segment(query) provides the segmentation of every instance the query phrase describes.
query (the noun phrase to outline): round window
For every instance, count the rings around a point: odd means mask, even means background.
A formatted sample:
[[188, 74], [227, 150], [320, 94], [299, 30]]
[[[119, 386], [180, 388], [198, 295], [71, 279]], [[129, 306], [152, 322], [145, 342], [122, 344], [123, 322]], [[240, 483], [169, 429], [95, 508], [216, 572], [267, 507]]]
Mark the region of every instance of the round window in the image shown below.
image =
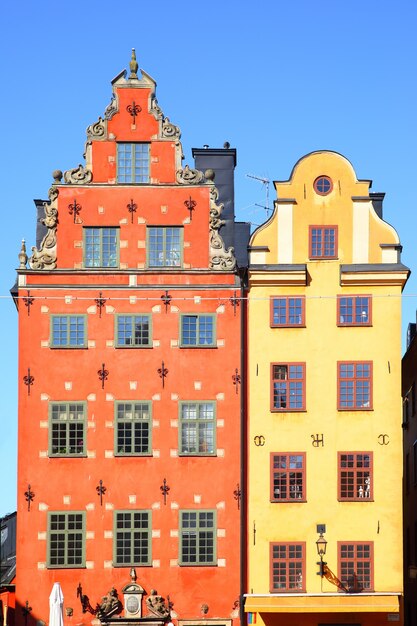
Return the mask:
[[326, 195], [331, 192], [333, 188], [333, 184], [331, 179], [327, 176], [319, 176], [314, 182], [313, 186], [316, 193], [320, 195]]

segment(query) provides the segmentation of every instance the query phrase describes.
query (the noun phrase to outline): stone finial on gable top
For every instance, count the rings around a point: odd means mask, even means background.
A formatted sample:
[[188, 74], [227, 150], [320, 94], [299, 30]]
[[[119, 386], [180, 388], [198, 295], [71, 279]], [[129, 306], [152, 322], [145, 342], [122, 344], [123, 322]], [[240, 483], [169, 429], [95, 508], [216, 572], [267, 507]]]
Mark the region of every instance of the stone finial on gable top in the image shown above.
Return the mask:
[[138, 63], [137, 63], [135, 50], [136, 49], [132, 48], [132, 53], [131, 60], [129, 65], [130, 69], [130, 74], [129, 79], [136, 79], [138, 78], [137, 74], [138, 68]]

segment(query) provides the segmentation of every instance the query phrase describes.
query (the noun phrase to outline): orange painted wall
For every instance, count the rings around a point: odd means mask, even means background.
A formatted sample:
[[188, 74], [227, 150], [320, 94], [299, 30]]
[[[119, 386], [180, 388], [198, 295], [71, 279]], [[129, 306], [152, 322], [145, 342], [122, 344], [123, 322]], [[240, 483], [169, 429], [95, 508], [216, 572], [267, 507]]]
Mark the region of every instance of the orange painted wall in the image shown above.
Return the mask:
[[[29, 311], [19, 300], [19, 373], [17, 601], [21, 606], [28, 600], [33, 609], [27, 624], [49, 620], [49, 597], [54, 581], [61, 582], [66, 606], [74, 609], [73, 617], [64, 617], [66, 626], [91, 623], [92, 615], [82, 613], [76, 592], [79, 582], [93, 606], [114, 586], [118, 591], [129, 582], [129, 567], [112, 568], [113, 553], [113, 510], [152, 509], [152, 567], [136, 567], [138, 582], [148, 594], [153, 587], [166, 598], [169, 594], [177, 619], [231, 619], [238, 624], [235, 608], [240, 594], [240, 513], [234, 492], [240, 480], [240, 388], [236, 389], [231, 376], [241, 367], [241, 316], [228, 301], [240, 285], [236, 273], [209, 270], [209, 186], [99, 185], [110, 177], [108, 156], [115, 153], [115, 141], [93, 143], [93, 183], [89, 185], [58, 185], [57, 269], [49, 271], [20, 270], [20, 299], [30, 293], [35, 299]], [[47, 511], [86, 511], [86, 569], [47, 569]], [[88, 414], [87, 442], [88, 458], [48, 458], [48, 403], [55, 401], [86, 401]], [[180, 509], [213, 509], [217, 511], [217, 566], [198, 567], [173, 565], [179, 554], [178, 522]], [[155, 455], [148, 457], [110, 457], [108, 451], [114, 450], [114, 404], [116, 400], [152, 400], [152, 447]], [[217, 418], [216, 457], [175, 457], [178, 450], [178, 413], [179, 401], [210, 400], [216, 401]], [[109, 123], [109, 130], [124, 141], [152, 141], [159, 124], [147, 111], [150, 89], [119, 89], [119, 111]], [[145, 247], [138, 246], [138, 241], [146, 242], [146, 225], [184, 225], [184, 267], [147, 271]], [[91, 270], [82, 268], [82, 227], [87, 226], [120, 226], [120, 270]], [[49, 346], [51, 314], [85, 314], [87, 321], [89, 347], [85, 349], [54, 349]], [[153, 348], [114, 348], [116, 313], [151, 313]], [[216, 313], [217, 348], [178, 348], [181, 313]], [[158, 155], [159, 163], [152, 164], [161, 180], [174, 182], [175, 156], [172, 142], [154, 142], [151, 155]], [[121, 115], [132, 99], [141, 104], [143, 125], [132, 132], [130, 115]], [[75, 200], [83, 207], [75, 225], [67, 206]], [[191, 194], [197, 205], [190, 222], [184, 202]], [[103, 390], [97, 373], [103, 362], [109, 374]], [[157, 371], [163, 360], [168, 371], [164, 389]], [[126, 206], [132, 198], [138, 207], [132, 224]], [[100, 292], [107, 302], [100, 315], [94, 303]], [[102, 506], [95, 490], [101, 479], [106, 489]], [[35, 495], [29, 511], [24, 495], [29, 484]], [[160, 488], [165, 477], [170, 489], [165, 506]], [[173, 298], [166, 312], [161, 297], [167, 288]], [[29, 369], [34, 380], [29, 392], [23, 380]], [[22, 612], [17, 612], [17, 624], [23, 624]], [[129, 286], [130, 276], [135, 276], [137, 286]], [[210, 608], [205, 616], [200, 609], [205, 603]]]

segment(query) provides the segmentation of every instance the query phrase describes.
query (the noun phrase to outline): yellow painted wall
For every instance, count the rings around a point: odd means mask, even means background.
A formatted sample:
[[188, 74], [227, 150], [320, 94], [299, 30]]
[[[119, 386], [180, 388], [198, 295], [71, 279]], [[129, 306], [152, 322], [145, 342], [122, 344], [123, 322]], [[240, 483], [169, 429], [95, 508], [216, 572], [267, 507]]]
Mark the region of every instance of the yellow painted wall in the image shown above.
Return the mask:
[[[337, 153], [321, 152], [308, 155], [295, 166], [290, 182], [276, 183], [279, 199], [291, 198], [296, 200], [292, 207], [292, 243], [287, 241], [294, 264], [307, 264], [308, 285], [287, 286], [274, 283], [274, 278], [270, 276], [267, 284], [261, 284], [262, 267], [250, 267], [249, 311], [248, 315], [249, 447], [248, 541], [249, 569], [248, 593], [269, 593], [269, 543], [275, 541], [306, 541], [306, 592], [335, 592], [337, 588], [317, 575], [316, 524], [326, 524], [327, 553], [325, 558], [331, 570], [337, 575], [337, 541], [361, 541], [374, 543], [374, 589], [379, 592], [402, 592], [402, 517], [401, 492], [402, 468], [400, 323], [401, 319], [401, 291], [406, 273], [388, 282], [379, 274], [373, 274], [373, 284], [340, 286], [340, 265], [352, 263], [355, 237], [361, 263], [382, 263], [381, 243], [396, 245], [398, 237], [393, 228], [380, 219], [366, 200], [352, 202], [352, 196], [364, 198], [369, 195], [369, 181], [357, 181], [352, 165]], [[270, 503], [270, 452], [306, 452], [307, 503]], [[373, 411], [337, 411], [337, 361], [373, 361]], [[306, 362], [306, 412], [270, 412], [270, 366], [272, 362]], [[338, 476], [337, 451], [373, 452], [373, 502], [339, 502], [337, 498]], [[306, 295], [306, 328], [270, 328], [270, 296]], [[336, 295], [372, 294], [372, 327], [338, 327]], [[308, 225], [338, 225], [339, 242], [337, 260], [310, 261], [308, 257]], [[254, 251], [251, 263], [271, 265], [279, 263], [278, 235], [280, 204], [269, 222], [255, 232], [250, 243], [254, 247], [268, 247], [269, 251]], [[333, 181], [333, 191], [327, 196], [318, 196], [313, 189], [313, 182], [320, 175], [328, 175]], [[323, 434], [324, 447], [313, 447], [311, 435]], [[379, 434], [389, 434], [389, 445], [379, 445]], [[258, 435], [264, 435], [266, 445], [256, 446], [253, 439]], [[361, 211], [358, 223], [366, 228], [355, 227], [354, 210]]]

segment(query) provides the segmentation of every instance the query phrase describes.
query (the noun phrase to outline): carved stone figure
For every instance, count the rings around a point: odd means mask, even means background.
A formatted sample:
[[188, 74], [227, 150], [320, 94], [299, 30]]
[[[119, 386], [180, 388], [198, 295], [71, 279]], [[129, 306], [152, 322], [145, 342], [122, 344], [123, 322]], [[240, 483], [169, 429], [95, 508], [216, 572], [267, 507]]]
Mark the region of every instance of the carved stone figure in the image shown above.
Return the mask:
[[65, 183], [70, 184], [86, 184], [92, 182], [92, 172], [86, 168], [85, 169], [80, 163], [77, 168], [74, 168], [65, 172], [64, 173], [64, 179]]
[[146, 606], [148, 607], [149, 613], [162, 618], [168, 617], [170, 612], [168, 607], [163, 597], [157, 594], [157, 590], [152, 589], [150, 594], [146, 600]]
[[179, 184], [190, 184], [188, 185], [199, 184], [204, 182], [204, 176], [202, 172], [198, 170], [190, 168], [187, 164], [184, 168], [177, 170], [176, 175], [176, 179]]
[[48, 194], [50, 201], [44, 203], [44, 208], [45, 216], [41, 221], [48, 229], [38, 249], [32, 246], [32, 255], [29, 261], [30, 268], [36, 270], [43, 269], [50, 270], [56, 268], [56, 247], [57, 243], [56, 236], [56, 231], [58, 219], [58, 213], [55, 204], [59, 191], [54, 187], [50, 187]]
[[102, 599], [102, 601], [97, 607], [97, 613], [96, 613], [99, 618], [107, 618], [122, 610], [122, 605], [118, 597], [117, 590], [113, 587]]
[[225, 222], [221, 218], [221, 213], [223, 209], [223, 204], [217, 204], [218, 194], [217, 189], [213, 186], [210, 190], [210, 268], [218, 270], [233, 270], [236, 264], [236, 259], [234, 255], [234, 248], [230, 247], [226, 250], [223, 240], [218, 231]]

